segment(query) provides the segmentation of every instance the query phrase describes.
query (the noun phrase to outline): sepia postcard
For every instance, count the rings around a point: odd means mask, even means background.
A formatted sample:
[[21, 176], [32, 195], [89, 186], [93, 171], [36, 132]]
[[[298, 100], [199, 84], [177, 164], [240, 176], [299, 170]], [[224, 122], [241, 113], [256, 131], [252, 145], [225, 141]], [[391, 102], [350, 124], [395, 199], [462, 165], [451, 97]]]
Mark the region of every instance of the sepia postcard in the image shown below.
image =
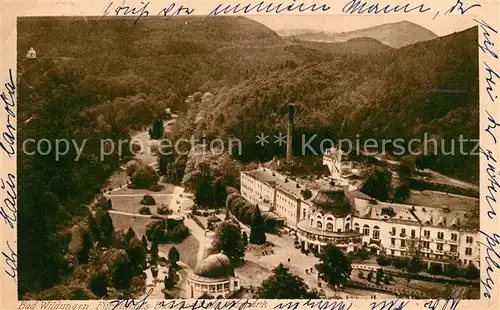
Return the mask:
[[372, 1], [289, 2], [143, 1], [77, 1], [1, 2], [1, 47], [0, 119], [1, 309], [234, 309], [403, 310], [500, 309], [500, 226], [499, 203], [500, 118], [499, 1], [478, 2], [461, 0], [420, 2]]

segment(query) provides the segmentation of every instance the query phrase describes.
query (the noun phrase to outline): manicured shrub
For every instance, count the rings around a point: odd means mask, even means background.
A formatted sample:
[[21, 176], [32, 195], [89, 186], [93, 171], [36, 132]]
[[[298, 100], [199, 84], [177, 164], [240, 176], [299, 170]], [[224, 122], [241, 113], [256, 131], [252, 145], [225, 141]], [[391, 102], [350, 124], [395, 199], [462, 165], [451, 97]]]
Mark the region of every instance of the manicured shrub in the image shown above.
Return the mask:
[[156, 205], [156, 201], [155, 201], [154, 197], [153, 197], [150, 195], [144, 195], [140, 203], [140, 204], [145, 205]]
[[172, 214], [172, 210], [170, 210], [167, 206], [163, 205], [162, 205], [158, 207], [157, 208], [157, 213], [163, 215], [167, 215]]
[[140, 214], [146, 215], [150, 215], [152, 214], [150, 208], [145, 206], [143, 207], [141, 207], [139, 211]]
[[381, 266], [385, 266], [390, 265], [392, 261], [391, 258], [384, 255], [380, 255], [377, 259], [377, 263]]

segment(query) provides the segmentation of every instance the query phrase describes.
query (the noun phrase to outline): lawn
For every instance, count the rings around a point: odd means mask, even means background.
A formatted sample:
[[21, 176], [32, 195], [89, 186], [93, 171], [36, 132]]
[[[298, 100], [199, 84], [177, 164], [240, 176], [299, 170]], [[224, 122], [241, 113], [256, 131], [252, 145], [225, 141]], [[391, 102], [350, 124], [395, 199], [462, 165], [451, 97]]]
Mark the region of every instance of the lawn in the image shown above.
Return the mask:
[[122, 186], [127, 183], [128, 177], [125, 171], [123, 170], [119, 170], [119, 171], [112, 175], [108, 180], [105, 186], [103, 186], [104, 189], [115, 188]]
[[148, 194], [152, 195], [159, 194], [172, 194], [173, 191], [175, 187], [174, 185], [165, 183], [160, 183], [160, 185], [164, 187], [162, 190], [157, 192], [151, 191], [147, 189], [131, 189], [127, 187], [121, 189], [116, 191], [111, 192], [110, 195], [114, 195], [133, 194]]
[[272, 270], [264, 267], [254, 262], [245, 260], [243, 264], [235, 269], [236, 272], [241, 281], [241, 285], [247, 288], [251, 286], [256, 287], [260, 286], [263, 281], [273, 274]]
[[167, 255], [171, 247], [175, 246], [178, 251], [179, 251], [180, 255], [180, 260], [186, 264], [193, 269], [196, 267], [199, 244], [198, 240], [193, 236], [189, 235], [184, 241], [178, 244], [160, 244], [159, 247], [160, 252], [166, 253]]
[[140, 240], [145, 233], [147, 225], [156, 220], [146, 217], [137, 217], [128, 215], [116, 214], [110, 213], [113, 223], [115, 230], [119, 230], [122, 229], [126, 231], [130, 226], [134, 231]]
[[[145, 206], [140, 204], [141, 199], [142, 201], [143, 196], [115, 196], [111, 195], [107, 197], [112, 200], [112, 209], [116, 211], [139, 214], [139, 211], [141, 207]], [[156, 203], [156, 205], [150, 205], [146, 206], [150, 208], [152, 214], [156, 214], [157, 205], [158, 206], [161, 204], [169, 205], [171, 197], [167, 196], [154, 196]]]
[[144, 205], [139, 204], [142, 199], [142, 196], [133, 197], [127, 196], [109, 196], [109, 199], [111, 199], [112, 205], [112, 209], [117, 211], [129, 213], [139, 213], [139, 209]]

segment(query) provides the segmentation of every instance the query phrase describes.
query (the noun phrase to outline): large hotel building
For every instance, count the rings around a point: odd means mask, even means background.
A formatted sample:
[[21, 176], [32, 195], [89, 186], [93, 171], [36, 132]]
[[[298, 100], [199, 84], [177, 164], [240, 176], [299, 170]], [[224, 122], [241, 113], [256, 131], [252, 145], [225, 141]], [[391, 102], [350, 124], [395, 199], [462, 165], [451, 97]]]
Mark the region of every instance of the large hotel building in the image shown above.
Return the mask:
[[361, 193], [347, 182], [343, 177], [352, 171], [351, 163], [343, 162], [339, 151], [331, 148], [323, 157], [323, 163], [329, 167], [331, 174], [330, 182], [325, 182], [324, 186], [318, 189], [311, 189], [303, 184], [272, 169], [263, 167], [254, 170], [241, 172], [241, 193], [244, 198], [264, 209], [274, 212], [283, 219], [288, 227], [296, 231], [298, 240], [306, 249], [319, 251], [328, 243], [332, 243], [348, 252], [354, 251], [363, 246], [374, 247], [377, 251], [396, 256], [411, 256], [419, 252], [423, 260], [429, 262], [471, 264], [479, 266], [478, 220], [474, 219], [470, 211], [460, 206], [425, 206], [380, 202]]

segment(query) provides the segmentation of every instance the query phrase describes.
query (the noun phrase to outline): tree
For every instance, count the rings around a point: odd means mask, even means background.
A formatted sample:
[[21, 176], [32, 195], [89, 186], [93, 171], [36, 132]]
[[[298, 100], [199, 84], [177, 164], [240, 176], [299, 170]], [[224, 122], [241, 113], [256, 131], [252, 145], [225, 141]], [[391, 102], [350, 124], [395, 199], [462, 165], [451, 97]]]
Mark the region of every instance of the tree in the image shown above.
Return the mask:
[[140, 166], [142, 167], [138, 167], [134, 173], [131, 178], [131, 182], [133, 186], [139, 189], [147, 189], [156, 185], [157, 185], [158, 181], [159, 181], [159, 177], [157, 173], [152, 167], [148, 166]]
[[146, 235], [143, 235], [141, 240], [142, 242], [143, 247], [146, 253], [148, 252], [148, 244]]
[[231, 222], [222, 222], [218, 227], [216, 233], [212, 246], [212, 252], [215, 253], [223, 252], [230, 259], [232, 263], [237, 264], [241, 263], [243, 261], [245, 248], [242, 238], [240, 227], [235, 224]]
[[125, 245], [128, 245], [131, 240], [135, 237], [136, 237], [136, 235], [134, 231], [130, 226], [126, 233], [123, 240]]
[[206, 174], [202, 174], [197, 186], [195, 196], [197, 205], [206, 207], [210, 207], [214, 205], [214, 196], [213, 179], [210, 175]]
[[414, 256], [411, 260], [407, 268], [407, 271], [411, 273], [419, 273], [423, 268], [423, 264], [422, 264], [420, 259], [418, 256]]
[[89, 253], [93, 246], [91, 233], [87, 230], [84, 230], [82, 234], [82, 245], [80, 250], [78, 251], [77, 256], [78, 262], [81, 264], [87, 264], [89, 261]]
[[89, 229], [92, 234], [92, 238], [95, 242], [99, 242], [100, 235], [98, 225], [95, 217], [90, 213], [89, 212], [88, 219], [88, 223]]
[[410, 196], [410, 189], [408, 185], [407, 184], [403, 184], [396, 188], [394, 195], [395, 200], [399, 201], [403, 201], [407, 200]]
[[165, 288], [167, 289], [171, 289], [174, 287], [176, 280], [175, 282], [176, 273], [174, 268], [172, 267], [174, 266], [170, 266], [169, 270], [168, 271], [168, 278], [166, 279]]
[[382, 268], [378, 268], [380, 269], [377, 269], [376, 274], [376, 283], [378, 286], [383, 279], [384, 275], [384, 270]]
[[152, 265], [156, 265], [159, 257], [158, 252], [159, 254], [158, 244], [155, 242], [157, 241], [153, 241], [151, 246], [150, 261]]
[[178, 262], [180, 258], [180, 254], [178, 250], [174, 247], [171, 247], [168, 253], [168, 259], [171, 264], [174, 268], [178, 268], [177, 263]]
[[453, 278], [458, 277], [460, 272], [460, 268], [454, 263], [453, 263], [446, 265], [446, 266], [443, 273], [445, 275]]
[[405, 156], [400, 162], [399, 166], [398, 167], [398, 171], [400, 178], [400, 180], [405, 181], [410, 177], [412, 176], [415, 170], [416, 165], [416, 161], [413, 157], [409, 156]]
[[317, 269], [319, 273], [319, 277], [328, 283], [332, 285], [336, 285], [343, 284], [349, 279], [350, 275], [352, 269], [350, 260], [346, 257], [342, 251], [333, 245], [329, 244], [324, 247], [324, 253], [320, 257], [320, 263], [316, 265], [316, 269]]
[[113, 243], [114, 237], [114, 228], [112, 220], [108, 212], [106, 212], [100, 216], [99, 221], [99, 228], [101, 245], [104, 246], [108, 247]]
[[242, 240], [244, 245], [247, 246], [249, 241], [248, 238], [248, 236], [245, 230], [242, 235]]
[[249, 242], [253, 244], [262, 244], [266, 243], [265, 226], [263, 218], [260, 211], [259, 207], [257, 206], [254, 214], [253, 215], [251, 228]]
[[385, 275], [384, 279], [384, 283], [385, 285], [389, 285], [390, 283], [390, 279], [388, 275]]
[[113, 286], [119, 289], [126, 289], [130, 287], [131, 281], [133, 277], [133, 267], [127, 255], [120, 257], [114, 264], [112, 267], [111, 274]]
[[373, 277], [373, 271], [370, 271], [367, 276], [367, 279], [370, 283]]
[[156, 201], [155, 201], [154, 197], [148, 194], [144, 195], [140, 203], [140, 204], [145, 205], [156, 205]]
[[98, 297], [103, 297], [107, 295], [107, 292], [108, 282], [105, 274], [99, 273], [94, 275], [93, 275], [90, 281], [90, 290]]
[[151, 215], [152, 213], [149, 207], [144, 206], [139, 209], [139, 213], [143, 215]]
[[371, 173], [363, 186], [361, 190], [364, 193], [381, 201], [386, 201], [390, 198], [392, 188], [391, 181], [392, 176], [391, 172], [385, 169], [379, 169]]
[[478, 279], [480, 276], [480, 272], [478, 268], [474, 265], [473, 264], [469, 264], [467, 268], [465, 269], [465, 273], [464, 275], [466, 279]]
[[442, 264], [438, 263], [431, 263], [429, 270], [429, 273], [436, 275], [438, 275], [442, 274], [443, 271]]
[[158, 139], [163, 137], [164, 131], [163, 121], [161, 119], [157, 119], [153, 124], [152, 128], [149, 130], [149, 134], [151, 139]]
[[143, 245], [139, 239], [134, 235], [127, 244], [126, 251], [129, 257], [131, 264], [136, 272], [136, 274], [140, 274], [146, 266], [146, 252], [144, 249]]
[[292, 274], [281, 264], [273, 270], [273, 275], [262, 282], [261, 286], [257, 288], [256, 297], [264, 299], [303, 299], [316, 298], [308, 290], [307, 284], [298, 276]]

